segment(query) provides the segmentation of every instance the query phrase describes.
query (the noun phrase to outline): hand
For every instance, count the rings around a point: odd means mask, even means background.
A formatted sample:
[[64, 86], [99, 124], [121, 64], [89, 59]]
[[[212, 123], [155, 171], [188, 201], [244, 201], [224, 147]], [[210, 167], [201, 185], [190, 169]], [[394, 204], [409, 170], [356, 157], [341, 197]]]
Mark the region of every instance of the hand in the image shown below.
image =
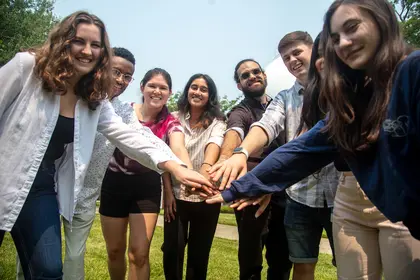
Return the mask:
[[271, 200], [271, 194], [267, 194], [257, 198], [244, 198], [236, 201], [229, 207], [233, 208], [237, 208], [237, 210], [241, 210], [250, 205], [257, 205], [259, 204], [260, 206], [255, 215], [257, 219], [265, 210], [269, 204]]
[[172, 221], [170, 220], [175, 220], [176, 206], [176, 202], [172, 189], [166, 189], [165, 187], [164, 192], [164, 200], [163, 198], [164, 206], [164, 220], [169, 223]]
[[210, 180], [209, 172], [208, 172], [210, 169], [212, 167], [206, 164], [204, 165], [202, 165], [200, 169], [199, 173], [208, 180]]
[[167, 171], [169, 171], [175, 178], [179, 182], [187, 187], [190, 187], [194, 192], [197, 188], [201, 191], [210, 195], [213, 195], [212, 188], [213, 187], [210, 181], [197, 172], [186, 168], [174, 162], [168, 161], [165, 166]]
[[218, 182], [221, 178], [220, 186], [219, 184], [219, 190], [223, 190], [226, 188], [230, 188], [231, 182], [241, 177], [247, 173], [247, 160], [245, 154], [239, 153], [241, 154], [233, 154], [230, 158], [226, 160], [216, 164], [210, 169], [209, 174], [210, 172], [210, 177], [214, 182]]
[[213, 196], [207, 199], [206, 198], [206, 203], [210, 204], [225, 203], [225, 202], [221, 194], [220, 193], [218, 194]]

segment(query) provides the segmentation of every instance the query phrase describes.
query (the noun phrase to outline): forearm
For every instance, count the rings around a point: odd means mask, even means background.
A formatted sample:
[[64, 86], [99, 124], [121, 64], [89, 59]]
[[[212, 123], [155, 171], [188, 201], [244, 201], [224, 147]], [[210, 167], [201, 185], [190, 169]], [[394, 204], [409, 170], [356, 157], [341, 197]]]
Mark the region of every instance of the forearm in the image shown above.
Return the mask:
[[171, 177], [170, 173], [166, 172], [162, 174], [162, 181], [165, 193], [167, 191], [172, 191], [172, 184]]
[[[172, 161], [174, 163], [183, 164], [174, 154], [171, 150], [161, 139], [154, 135], [150, 129], [140, 124], [137, 130], [130, 128], [127, 124], [123, 123], [121, 117], [115, 114], [114, 109], [108, 101], [104, 101], [101, 110], [97, 130], [102, 134], [114, 145], [120, 149], [123, 153], [146, 167], [156, 171], [162, 173], [160, 166], [166, 166], [163, 162]], [[173, 167], [170, 163], [168, 166]]]
[[214, 143], [209, 143], [206, 147], [205, 149], [204, 160], [202, 164], [203, 165], [205, 164], [203, 163], [210, 165], [209, 167], [215, 163], [218, 160], [220, 152], [220, 147]]
[[179, 146], [173, 147], [171, 145], [171, 149], [176, 156], [184, 163], [186, 164], [188, 168], [193, 169], [192, 163], [189, 156], [187, 149], [183, 146]]
[[268, 143], [268, 137], [265, 131], [265, 130], [258, 126], [255, 126], [251, 128], [251, 129], [240, 146], [244, 148], [250, 155], [259, 151], [263, 149]]
[[275, 192], [279, 192], [308, 176], [335, 160], [338, 155], [336, 148], [329, 140], [327, 134], [319, 131], [323, 127], [323, 123], [318, 123], [313, 129], [300, 137], [280, 147], [272, 153], [250, 172], [240, 179], [232, 183], [231, 188], [223, 193], [224, 201], [230, 201], [242, 197], [252, 197]]
[[241, 143], [241, 139], [239, 135], [236, 131], [232, 130], [229, 130], [225, 135], [220, 154], [220, 159], [226, 159], [230, 157], [233, 153], [234, 149], [238, 147]]
[[187, 150], [185, 147], [185, 138], [184, 133], [180, 132], [174, 132], [170, 134], [169, 139], [170, 147], [173, 152], [179, 159], [186, 164], [188, 168], [192, 169], [193, 167]]

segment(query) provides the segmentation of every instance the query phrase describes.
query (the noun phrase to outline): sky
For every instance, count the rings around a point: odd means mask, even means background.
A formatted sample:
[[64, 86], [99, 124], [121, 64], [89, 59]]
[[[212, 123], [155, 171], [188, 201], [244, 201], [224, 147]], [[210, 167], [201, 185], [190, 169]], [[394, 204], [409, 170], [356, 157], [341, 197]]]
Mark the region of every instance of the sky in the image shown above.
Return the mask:
[[277, 91], [291, 87], [295, 79], [288, 72], [278, 55], [277, 46], [280, 39], [287, 33], [298, 30], [307, 31], [314, 39], [322, 28], [323, 16], [332, 0], [174, 0], [122, 0], [118, 1], [102, 0], [56, 0], [54, 13], [62, 18], [78, 10], [85, 10], [96, 15], [105, 22], [112, 47], [125, 47], [134, 54], [136, 61], [136, 69], [133, 81], [121, 97], [125, 101], [140, 102], [140, 82], [145, 73], [156, 66], [167, 70], [171, 75], [173, 83], [173, 92], [182, 91], [189, 78], [196, 73], [204, 73], [210, 75], [216, 83], [220, 97], [227, 95], [230, 100], [242, 95], [233, 80], [234, 66], [242, 59], [253, 58], [267, 70], [269, 95], [274, 95]]

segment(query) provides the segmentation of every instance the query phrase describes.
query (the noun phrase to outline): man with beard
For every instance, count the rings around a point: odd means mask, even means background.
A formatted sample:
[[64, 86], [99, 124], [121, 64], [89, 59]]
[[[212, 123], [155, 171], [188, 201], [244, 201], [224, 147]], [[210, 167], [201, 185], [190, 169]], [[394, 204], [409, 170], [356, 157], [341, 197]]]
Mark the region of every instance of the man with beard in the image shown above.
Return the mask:
[[[270, 279], [289, 279], [291, 264], [288, 257], [287, 241], [283, 224], [284, 209], [279, 216], [276, 212], [270, 213], [269, 208], [256, 218], [256, 213], [259, 207], [257, 205], [248, 207], [242, 210], [235, 210], [236, 219], [238, 227], [239, 241], [238, 255], [240, 272], [240, 279], [261, 279], [262, 261], [262, 251], [264, 244], [268, 250], [266, 256], [269, 267], [268, 274]], [[229, 112], [228, 117], [227, 128], [221, 150], [221, 154], [218, 162], [222, 162], [237, 153], [245, 153], [247, 160], [247, 167], [249, 171], [260, 162], [272, 151], [284, 143], [284, 135], [280, 135], [267, 147], [248, 155], [245, 150], [238, 148], [248, 132], [252, 124], [260, 120], [271, 100], [265, 93], [267, 82], [266, 76], [259, 63], [252, 59], [246, 59], [241, 61], [235, 66], [234, 79], [237, 84], [238, 89], [244, 93], [244, 99]], [[286, 196], [282, 193], [275, 196], [272, 203], [283, 209]], [[275, 235], [275, 238], [267, 238], [267, 228], [268, 218], [269, 222], [270, 234]]]
[[[246, 172], [247, 166], [245, 158], [243, 154], [252, 153], [259, 150], [271, 142], [279, 135], [283, 135], [286, 141], [290, 141], [295, 138], [300, 121], [303, 102], [303, 90], [307, 83], [307, 75], [311, 58], [313, 41], [308, 32], [296, 31], [285, 35], [279, 42], [278, 50], [288, 71], [297, 78], [295, 84], [289, 89], [281, 91], [270, 104], [260, 121], [252, 124], [250, 131], [237, 150], [242, 150], [242, 154], [234, 155], [223, 162], [221, 166], [214, 166], [210, 172], [214, 172], [218, 169], [217, 173], [213, 176], [213, 180], [218, 180], [221, 175], [225, 178], [220, 185], [220, 189], [230, 185], [230, 182]], [[288, 240], [289, 258], [294, 264], [293, 273], [293, 280], [307, 280], [314, 279], [314, 274], [319, 252], [319, 246], [323, 229], [326, 230], [333, 253], [333, 248], [331, 214], [340, 174], [334, 166], [334, 164], [330, 164], [315, 174], [308, 177], [287, 189], [286, 205], [284, 214], [284, 226]], [[271, 197], [267, 195], [262, 203], [261, 211]], [[281, 209], [274, 211], [275, 207], [271, 202], [271, 213], [280, 213]], [[268, 239], [272, 237], [270, 232]]]

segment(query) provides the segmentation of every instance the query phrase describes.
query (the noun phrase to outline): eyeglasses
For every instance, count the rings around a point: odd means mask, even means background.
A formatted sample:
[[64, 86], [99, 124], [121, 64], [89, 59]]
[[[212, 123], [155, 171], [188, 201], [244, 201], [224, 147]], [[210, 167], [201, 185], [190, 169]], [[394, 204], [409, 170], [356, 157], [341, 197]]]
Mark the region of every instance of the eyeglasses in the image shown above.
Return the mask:
[[128, 84], [134, 80], [135, 79], [131, 76], [133, 75], [128, 74], [124, 74], [117, 69], [113, 68], [112, 71], [112, 73], [113, 77], [117, 79], [121, 77], [122, 75], [123, 77], [124, 82]]
[[260, 75], [262, 72], [262, 70], [257, 68], [255, 69], [254, 69], [248, 72], [245, 72], [240, 75], [241, 79], [245, 80], [249, 78], [251, 74], [251, 73], [255, 76]]

